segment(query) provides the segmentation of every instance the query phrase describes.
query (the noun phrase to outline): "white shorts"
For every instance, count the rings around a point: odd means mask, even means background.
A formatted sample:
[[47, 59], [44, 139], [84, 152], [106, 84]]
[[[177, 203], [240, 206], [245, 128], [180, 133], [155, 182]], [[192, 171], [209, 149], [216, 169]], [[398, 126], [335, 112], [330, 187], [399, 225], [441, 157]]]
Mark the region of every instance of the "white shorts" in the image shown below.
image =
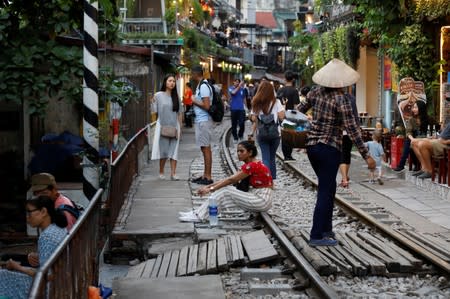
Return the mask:
[[208, 120], [203, 122], [195, 123], [195, 137], [196, 145], [200, 147], [207, 147], [211, 145], [211, 135], [212, 125], [213, 125], [212, 121]]

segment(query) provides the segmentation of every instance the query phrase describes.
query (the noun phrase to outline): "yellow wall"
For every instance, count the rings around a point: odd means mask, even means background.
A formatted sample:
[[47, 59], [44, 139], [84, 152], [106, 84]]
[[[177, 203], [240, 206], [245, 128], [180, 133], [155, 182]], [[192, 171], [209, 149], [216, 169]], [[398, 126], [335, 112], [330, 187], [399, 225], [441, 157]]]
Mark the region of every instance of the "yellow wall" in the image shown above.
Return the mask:
[[356, 85], [356, 98], [358, 110], [360, 112], [367, 112], [371, 116], [378, 116], [379, 98], [378, 94], [379, 78], [379, 65], [376, 50], [365, 47], [360, 48], [360, 58], [358, 62], [358, 67], [357, 69], [360, 75], [360, 78]]

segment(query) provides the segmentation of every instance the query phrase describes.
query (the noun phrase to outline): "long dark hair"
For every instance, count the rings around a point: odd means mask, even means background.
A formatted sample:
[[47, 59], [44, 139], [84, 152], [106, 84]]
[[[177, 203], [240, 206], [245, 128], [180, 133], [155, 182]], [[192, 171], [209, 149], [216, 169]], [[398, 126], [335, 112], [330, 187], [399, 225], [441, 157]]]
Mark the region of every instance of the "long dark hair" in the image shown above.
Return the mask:
[[420, 122], [420, 127], [419, 125], [420, 131], [423, 135], [424, 134], [427, 132], [428, 126], [428, 117], [427, 113], [426, 104], [424, 101], [420, 100], [416, 100], [415, 104], [417, 105], [418, 109], [418, 118]]
[[169, 74], [164, 77], [162, 85], [160, 91], [166, 91], [166, 84], [169, 77], [173, 77], [175, 80], [175, 85], [171, 92], [171, 96], [173, 107], [173, 111], [175, 112], [179, 112], [180, 107], [179, 102], [179, 97], [177, 92], [176, 83], [176, 76], [173, 74]]
[[66, 217], [62, 211], [60, 210], [56, 210], [54, 204], [54, 202], [50, 197], [41, 195], [37, 197], [30, 199], [26, 201], [26, 205], [30, 205], [38, 209], [46, 208], [47, 211], [51, 219], [51, 223], [55, 223], [58, 227], [64, 228], [66, 227], [68, 223]]
[[257, 148], [254, 143], [247, 141], [242, 141], [237, 145], [240, 145], [245, 148], [248, 152], [252, 152], [251, 156], [252, 158], [256, 157], [258, 153]]
[[270, 82], [266, 81], [262, 81], [258, 87], [257, 91], [252, 101], [252, 108], [256, 114], [262, 111], [265, 115], [269, 113], [269, 107], [274, 105], [276, 99], [273, 86]]

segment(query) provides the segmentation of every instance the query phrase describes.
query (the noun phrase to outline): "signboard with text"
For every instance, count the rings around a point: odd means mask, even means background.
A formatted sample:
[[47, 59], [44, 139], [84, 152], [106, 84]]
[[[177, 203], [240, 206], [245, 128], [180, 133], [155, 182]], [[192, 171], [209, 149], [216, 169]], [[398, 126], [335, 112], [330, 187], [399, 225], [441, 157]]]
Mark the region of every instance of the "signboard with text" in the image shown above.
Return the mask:
[[400, 80], [398, 87], [397, 103], [405, 128], [407, 123], [413, 116], [412, 113], [412, 109], [416, 101], [422, 101], [426, 104], [426, 97], [425, 92], [424, 83], [420, 81], [415, 81], [412, 77], [408, 77]]

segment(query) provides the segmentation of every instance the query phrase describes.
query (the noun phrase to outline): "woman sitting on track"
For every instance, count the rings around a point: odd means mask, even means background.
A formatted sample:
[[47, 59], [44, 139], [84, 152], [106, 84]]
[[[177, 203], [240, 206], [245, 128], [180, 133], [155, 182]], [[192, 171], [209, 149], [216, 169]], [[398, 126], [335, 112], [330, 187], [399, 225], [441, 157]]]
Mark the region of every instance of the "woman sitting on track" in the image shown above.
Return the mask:
[[[238, 207], [248, 211], [260, 212], [270, 210], [272, 203], [273, 181], [268, 168], [260, 161], [256, 159], [257, 153], [257, 149], [255, 145], [248, 141], [241, 141], [237, 147], [237, 153], [239, 160], [245, 163], [237, 173], [215, 183], [200, 188], [197, 192], [200, 195], [210, 194], [217, 202], [218, 209]], [[208, 219], [208, 207], [209, 201], [205, 201], [201, 206], [193, 211], [185, 212], [180, 212], [179, 220], [189, 222], [199, 222]], [[241, 191], [232, 185], [242, 181], [248, 179], [250, 187], [248, 192]]]

